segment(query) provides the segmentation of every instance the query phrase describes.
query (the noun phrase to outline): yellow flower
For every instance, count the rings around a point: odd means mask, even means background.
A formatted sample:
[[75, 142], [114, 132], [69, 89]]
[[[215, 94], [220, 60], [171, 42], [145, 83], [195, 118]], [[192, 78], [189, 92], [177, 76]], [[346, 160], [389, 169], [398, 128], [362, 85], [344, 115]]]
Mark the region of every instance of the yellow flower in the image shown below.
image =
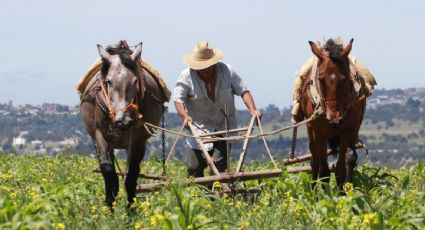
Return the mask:
[[213, 187], [216, 188], [221, 188], [221, 183], [219, 181], [215, 181], [213, 184]]
[[241, 222], [239, 228], [240, 229], [245, 229], [249, 227], [250, 226], [250, 222], [246, 220], [245, 220]]
[[5, 191], [8, 192], [12, 191], [10, 190], [12, 189], [6, 186], [2, 186], [1, 188]]
[[106, 215], [110, 215], [111, 214], [111, 210], [110, 207], [106, 206], [103, 206], [102, 208], [102, 212]]
[[203, 215], [198, 215], [197, 217], [200, 222], [202, 223], [207, 221], [207, 218]]
[[137, 222], [135, 225], [135, 229], [138, 230], [142, 229], [142, 223], [141, 222]]
[[92, 213], [95, 213], [97, 210], [97, 205], [93, 205], [91, 208]]
[[295, 199], [291, 196], [288, 198], [290, 203], [292, 203]]
[[373, 213], [368, 213], [364, 215], [364, 222], [367, 224], [373, 223], [377, 223], [378, 219], [377, 218], [376, 219], [377, 215]]
[[151, 226], [156, 226], [157, 224], [157, 220], [156, 216], [153, 216], [150, 218], [150, 222]]
[[42, 178], [41, 181], [43, 182], [47, 182], [47, 179], [46, 178]]
[[187, 228], [188, 230], [192, 230], [193, 229], [193, 225], [191, 224], [187, 226]]
[[13, 177], [13, 175], [11, 174], [5, 173], [1, 175], [1, 178], [5, 180], [7, 180]]
[[14, 192], [9, 195], [13, 198], [14, 198], [18, 195], [16, 194], [18, 193]]
[[170, 218], [172, 214], [171, 212], [167, 211], [164, 213], [166, 218]]
[[269, 200], [267, 197], [261, 200], [261, 204], [264, 206], [268, 206], [269, 204]]
[[291, 193], [292, 192], [289, 191], [285, 192], [285, 197], [291, 197]]
[[346, 183], [345, 183], [343, 187], [345, 189], [343, 190], [347, 192], [353, 190], [353, 184], [348, 182]]
[[145, 209], [149, 207], [150, 206], [150, 202], [149, 201], [145, 201], [141, 203], [140, 207], [143, 209]]
[[156, 213], [155, 217], [157, 218], [157, 220], [161, 221], [165, 218], [164, 217], [163, 215], [158, 213], [157, 215]]
[[52, 224], [52, 227], [55, 229], [60, 230], [64, 230], [65, 229], [65, 225], [62, 223], [55, 223], [57, 224]]

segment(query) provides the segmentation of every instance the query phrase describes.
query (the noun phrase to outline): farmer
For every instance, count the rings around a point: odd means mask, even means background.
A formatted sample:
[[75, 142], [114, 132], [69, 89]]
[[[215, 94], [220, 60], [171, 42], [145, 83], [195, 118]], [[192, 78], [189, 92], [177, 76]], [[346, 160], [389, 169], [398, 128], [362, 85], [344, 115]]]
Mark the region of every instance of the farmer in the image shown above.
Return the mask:
[[[219, 62], [224, 56], [223, 52], [212, 48], [205, 40], [195, 45], [192, 53], [184, 56], [184, 61], [188, 66], [178, 77], [174, 91], [174, 98], [175, 108], [186, 124], [191, 121], [199, 135], [215, 131], [226, 130], [226, 119], [229, 129], [233, 129], [237, 127], [235, 115], [235, 110], [234, 95], [239, 95], [252, 115], [261, 116], [261, 114], [256, 108], [252, 95], [240, 77], [233, 69], [230, 65]], [[195, 177], [204, 177], [203, 172], [207, 165], [199, 146], [194, 138], [187, 138], [188, 151], [187, 156], [188, 175]], [[219, 141], [217, 142], [205, 144], [206, 149], [212, 158], [219, 172], [225, 172], [227, 164], [227, 146], [225, 141]]]

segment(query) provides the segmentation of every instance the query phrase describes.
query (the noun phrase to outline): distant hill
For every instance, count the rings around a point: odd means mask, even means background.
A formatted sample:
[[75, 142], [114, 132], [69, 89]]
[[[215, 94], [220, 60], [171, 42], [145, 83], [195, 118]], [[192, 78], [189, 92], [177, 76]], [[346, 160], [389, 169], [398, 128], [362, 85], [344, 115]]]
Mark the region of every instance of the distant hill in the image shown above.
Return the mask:
[[[424, 129], [425, 107], [425, 88], [412, 88], [410, 89], [377, 89], [372, 96], [368, 98], [367, 109], [361, 131], [361, 137], [369, 149], [369, 156], [360, 155], [360, 159], [391, 167], [398, 167], [405, 164], [425, 159], [425, 133]], [[95, 154], [94, 149], [90, 139], [84, 128], [78, 112], [78, 106], [71, 107], [57, 104], [44, 104], [40, 106], [25, 105], [20, 107], [10, 104], [0, 104], [0, 152], [14, 152], [18, 154], [30, 152], [45, 154], [54, 154], [64, 151], [76, 152], [84, 154]], [[271, 104], [261, 110], [263, 115], [262, 122], [267, 132], [290, 124], [290, 108], [281, 108]], [[287, 131], [267, 138], [270, 149], [276, 159], [281, 159], [287, 157], [290, 147], [292, 131]], [[262, 139], [255, 139], [250, 142], [247, 156], [249, 161], [256, 160], [262, 161], [267, 160]], [[307, 136], [304, 128], [300, 128], [297, 140], [297, 153], [308, 153]], [[165, 117], [166, 123], [166, 128], [177, 130], [180, 126], [182, 121], [176, 113], [167, 113]], [[149, 141], [148, 149], [149, 155], [161, 153], [161, 143], [159, 138], [153, 139]], [[249, 122], [250, 116], [247, 111], [237, 111], [238, 124], [245, 127]], [[180, 159], [184, 159], [185, 153], [184, 138], [178, 144], [175, 151], [175, 156]], [[239, 141], [233, 144], [232, 154], [238, 154], [243, 144]], [[167, 142], [168, 149], [175, 137], [167, 134]]]

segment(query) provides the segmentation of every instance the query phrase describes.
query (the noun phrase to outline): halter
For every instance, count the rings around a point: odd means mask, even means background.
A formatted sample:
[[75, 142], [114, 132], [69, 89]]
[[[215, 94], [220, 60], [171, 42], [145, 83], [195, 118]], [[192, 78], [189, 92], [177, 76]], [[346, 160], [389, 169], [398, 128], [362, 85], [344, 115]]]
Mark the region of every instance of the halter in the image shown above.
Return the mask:
[[140, 120], [142, 116], [143, 115], [139, 113], [138, 102], [139, 95], [141, 95], [141, 99], [145, 98], [144, 97], [144, 90], [141, 82], [141, 78], [138, 76], [139, 74], [138, 70], [136, 70], [137, 71], [136, 73], [138, 77], [139, 78], [139, 82], [137, 86], [137, 91], [140, 92], [136, 94], [128, 105], [124, 107], [119, 109], [116, 109], [112, 106], [111, 97], [108, 90], [106, 90], [105, 83], [105, 82], [102, 78], [100, 81], [100, 90], [102, 94], [103, 98], [105, 98], [106, 102], [103, 106], [97, 95], [96, 97], [98, 104], [103, 111], [108, 114], [108, 116], [111, 121], [115, 121], [116, 115], [117, 112], [122, 111], [131, 111], [136, 113], [136, 120]]

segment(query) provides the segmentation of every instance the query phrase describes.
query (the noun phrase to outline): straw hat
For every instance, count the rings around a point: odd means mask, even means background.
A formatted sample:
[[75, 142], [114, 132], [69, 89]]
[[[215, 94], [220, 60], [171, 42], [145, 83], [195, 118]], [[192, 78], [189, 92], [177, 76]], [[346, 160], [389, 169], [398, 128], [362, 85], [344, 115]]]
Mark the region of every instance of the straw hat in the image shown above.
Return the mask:
[[201, 41], [196, 44], [193, 49], [192, 53], [184, 56], [184, 62], [191, 68], [197, 70], [199, 70], [207, 68], [215, 64], [224, 57], [224, 53], [221, 51], [217, 49], [213, 49], [213, 48], [209, 46], [208, 42], [204, 41]]

